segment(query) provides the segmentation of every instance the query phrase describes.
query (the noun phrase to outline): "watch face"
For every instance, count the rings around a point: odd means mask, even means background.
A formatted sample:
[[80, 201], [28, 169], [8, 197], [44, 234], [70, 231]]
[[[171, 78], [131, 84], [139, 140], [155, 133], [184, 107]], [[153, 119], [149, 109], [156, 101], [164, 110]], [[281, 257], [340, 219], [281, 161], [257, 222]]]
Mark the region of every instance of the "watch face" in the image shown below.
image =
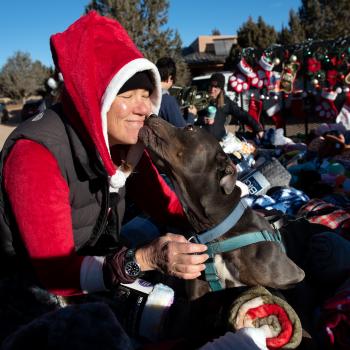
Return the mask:
[[141, 273], [140, 267], [137, 263], [133, 261], [130, 261], [125, 264], [125, 272], [128, 276], [133, 277], [137, 277], [140, 275], [140, 271]]

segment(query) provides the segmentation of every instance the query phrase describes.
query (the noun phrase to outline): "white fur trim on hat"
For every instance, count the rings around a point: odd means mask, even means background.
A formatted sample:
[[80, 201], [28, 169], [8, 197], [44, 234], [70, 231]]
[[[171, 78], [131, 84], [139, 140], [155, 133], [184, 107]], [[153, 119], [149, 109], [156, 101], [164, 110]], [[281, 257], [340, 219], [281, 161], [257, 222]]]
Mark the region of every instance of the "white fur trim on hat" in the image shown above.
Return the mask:
[[[157, 67], [150, 61], [144, 58], [138, 58], [131, 61], [121, 68], [111, 80], [106, 89], [102, 99], [101, 115], [103, 136], [108, 150], [110, 152], [108, 140], [107, 121], [107, 114], [113, 102], [119, 91], [126, 81], [138, 72], [149, 70], [153, 75], [155, 87], [150, 97], [153, 106], [152, 111], [153, 113], [157, 114], [159, 110], [161, 98], [161, 89], [160, 76]], [[122, 171], [116, 171], [116, 173], [109, 177], [110, 185], [110, 190], [114, 192], [118, 192], [118, 189], [124, 186], [126, 179], [129, 174], [126, 174]]]
[[277, 103], [273, 105], [266, 110], [267, 115], [270, 117], [271, 117], [277, 113], [281, 110], [281, 105], [278, 103]]
[[336, 91], [323, 91], [321, 94], [322, 97], [328, 100], [334, 101], [336, 99], [337, 95], [338, 95]]
[[259, 65], [266, 71], [272, 71], [272, 70], [274, 66], [274, 65], [268, 62], [266, 56], [264, 55], [262, 55], [259, 61]]
[[251, 78], [254, 78], [256, 76], [255, 71], [254, 73], [251, 67], [250, 67], [244, 59], [241, 59], [239, 63], [238, 62], [238, 67], [242, 73]]

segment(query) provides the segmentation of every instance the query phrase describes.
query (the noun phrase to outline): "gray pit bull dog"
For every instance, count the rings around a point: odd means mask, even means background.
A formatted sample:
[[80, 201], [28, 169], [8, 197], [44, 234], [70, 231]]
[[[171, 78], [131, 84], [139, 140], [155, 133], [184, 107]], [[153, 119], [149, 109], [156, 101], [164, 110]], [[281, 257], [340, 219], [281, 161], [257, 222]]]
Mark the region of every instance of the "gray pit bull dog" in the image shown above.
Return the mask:
[[[173, 184], [189, 221], [198, 236], [223, 222], [241, 203], [241, 190], [236, 184], [237, 171], [234, 164], [222, 149], [218, 141], [204, 130], [198, 127], [189, 126], [184, 128], [176, 128], [162, 119], [153, 115], [146, 120], [144, 127], [140, 130], [139, 137], [148, 150], [154, 163], [158, 169], [169, 177]], [[225, 252], [214, 254], [212, 264], [215, 268], [219, 281], [223, 288], [260, 285], [278, 289], [286, 289], [303, 280], [305, 274], [285, 253], [280, 243], [272, 241], [261, 241], [243, 247]], [[275, 236], [275, 231], [264, 217], [247, 206], [242, 211], [235, 224], [225, 229], [220, 237], [214, 238], [214, 242], [222, 242], [231, 237], [236, 237], [248, 232], [263, 231]], [[210, 291], [209, 283], [201, 279], [197, 279], [188, 283], [188, 292], [190, 299], [195, 299]]]

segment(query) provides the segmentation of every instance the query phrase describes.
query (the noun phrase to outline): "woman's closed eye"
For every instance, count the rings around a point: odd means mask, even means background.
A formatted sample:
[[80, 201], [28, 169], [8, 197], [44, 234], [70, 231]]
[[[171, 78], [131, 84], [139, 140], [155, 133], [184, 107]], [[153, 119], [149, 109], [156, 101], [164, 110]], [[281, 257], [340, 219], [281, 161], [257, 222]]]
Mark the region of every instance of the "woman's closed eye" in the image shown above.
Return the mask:
[[121, 94], [117, 96], [125, 99], [130, 99], [132, 96], [132, 94]]

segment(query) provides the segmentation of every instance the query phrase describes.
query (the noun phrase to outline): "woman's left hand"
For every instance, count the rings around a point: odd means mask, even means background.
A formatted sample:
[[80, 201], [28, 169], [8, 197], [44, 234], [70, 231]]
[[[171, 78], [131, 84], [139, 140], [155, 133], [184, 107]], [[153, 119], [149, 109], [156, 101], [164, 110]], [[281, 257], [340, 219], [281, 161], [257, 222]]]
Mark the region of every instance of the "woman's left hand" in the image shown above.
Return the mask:
[[153, 270], [157, 270], [163, 273], [175, 276], [184, 279], [194, 279], [200, 276], [205, 267], [204, 262], [209, 258], [208, 254], [204, 253], [207, 249], [206, 245], [188, 242], [184, 236], [170, 233], [165, 234], [167, 235], [158, 238], [147, 245], [136, 250], [136, 260], [140, 265], [142, 271]]

